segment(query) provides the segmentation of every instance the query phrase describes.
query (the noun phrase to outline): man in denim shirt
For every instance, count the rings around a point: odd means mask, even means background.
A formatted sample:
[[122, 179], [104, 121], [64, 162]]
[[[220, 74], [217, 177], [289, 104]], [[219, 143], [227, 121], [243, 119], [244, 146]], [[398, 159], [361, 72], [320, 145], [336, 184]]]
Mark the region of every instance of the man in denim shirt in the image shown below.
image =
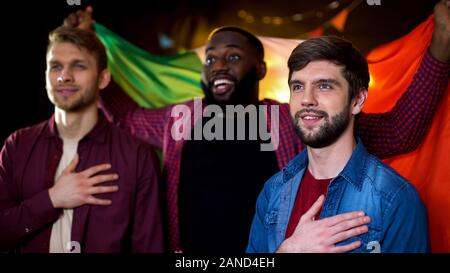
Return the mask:
[[311, 39], [300, 44], [292, 53], [289, 59], [290, 112], [298, 135], [307, 148], [267, 182], [258, 198], [256, 214], [252, 224], [247, 252], [425, 252], [429, 250], [426, 210], [413, 186], [391, 168], [367, 152], [361, 140], [354, 136], [354, 123], [367, 98], [369, 78], [368, 66], [364, 57], [347, 41], [334, 37], [322, 37]]

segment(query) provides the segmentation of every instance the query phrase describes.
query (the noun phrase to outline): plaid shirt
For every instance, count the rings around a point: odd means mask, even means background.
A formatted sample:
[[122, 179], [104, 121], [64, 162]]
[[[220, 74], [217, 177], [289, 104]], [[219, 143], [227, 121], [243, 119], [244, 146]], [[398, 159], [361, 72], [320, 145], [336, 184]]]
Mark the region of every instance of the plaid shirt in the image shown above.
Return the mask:
[[[360, 113], [356, 121], [356, 132], [362, 139], [368, 151], [380, 158], [385, 158], [409, 152], [417, 148], [424, 136], [427, 129], [431, 123], [432, 116], [446, 88], [450, 69], [450, 64], [439, 62], [427, 51], [423, 58], [420, 66], [407, 90], [402, 96], [390, 112], [375, 114]], [[178, 198], [178, 189], [180, 174], [180, 164], [183, 147], [185, 140], [174, 140], [171, 136], [171, 129], [176, 119], [171, 117], [172, 106], [156, 109], [146, 109], [138, 107], [124, 92], [114, 89], [102, 94], [101, 106], [110, 120], [163, 151], [163, 178], [166, 182], [168, 209], [169, 231], [169, 246], [171, 251], [179, 251]], [[271, 100], [263, 100], [263, 104], [268, 106], [267, 124], [269, 129], [271, 124], [270, 107], [279, 105], [279, 145], [275, 152], [279, 168], [282, 168], [302, 150], [303, 146], [296, 134], [292, 122], [288, 104], [281, 103]], [[193, 114], [194, 101], [183, 103], [190, 108]], [[191, 122], [195, 121], [191, 116]], [[192, 123], [190, 128], [194, 128]]]

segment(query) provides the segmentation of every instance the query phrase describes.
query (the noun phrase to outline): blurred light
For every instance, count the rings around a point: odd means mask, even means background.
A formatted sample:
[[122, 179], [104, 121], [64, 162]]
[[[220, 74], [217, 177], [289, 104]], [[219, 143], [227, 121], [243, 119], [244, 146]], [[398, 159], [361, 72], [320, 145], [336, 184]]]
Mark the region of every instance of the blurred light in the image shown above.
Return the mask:
[[158, 39], [160, 47], [164, 49], [168, 49], [173, 47], [174, 45], [174, 44], [173, 40], [166, 35], [167, 34], [162, 33], [158, 35]]
[[327, 7], [329, 9], [334, 9], [338, 8], [340, 4], [339, 3], [338, 1], [334, 1], [330, 3]]
[[271, 22], [271, 18], [269, 16], [265, 16], [262, 18], [262, 22], [265, 24], [270, 24]]
[[273, 24], [276, 25], [281, 25], [283, 23], [283, 19], [280, 17], [274, 17], [272, 21]]
[[297, 13], [298, 14], [294, 14], [292, 17], [293, 21], [299, 21], [303, 20], [303, 14]]
[[281, 91], [276, 93], [276, 100], [283, 103], [289, 103], [290, 98], [290, 94], [289, 92], [285, 92]]
[[273, 67], [278, 67], [286, 65], [286, 60], [284, 60], [281, 56], [273, 54], [271, 55], [268, 54], [265, 59], [268, 70], [269, 69]]
[[249, 14], [250, 15], [247, 15], [245, 19], [247, 23], [253, 23], [255, 20], [253, 16]]
[[247, 14], [248, 13], [244, 10], [239, 10], [238, 12], [238, 16], [241, 18], [246, 18]]
[[373, 76], [371, 75], [373, 74], [370, 74], [369, 89], [373, 89], [375, 87], [376, 83], [376, 82]]

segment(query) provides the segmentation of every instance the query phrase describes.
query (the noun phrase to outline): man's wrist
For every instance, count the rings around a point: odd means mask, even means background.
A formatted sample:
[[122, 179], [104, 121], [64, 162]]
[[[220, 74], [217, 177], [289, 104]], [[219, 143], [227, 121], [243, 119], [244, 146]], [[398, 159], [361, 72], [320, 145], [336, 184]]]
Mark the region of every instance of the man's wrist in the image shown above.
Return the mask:
[[448, 37], [444, 37], [437, 35], [433, 34], [432, 41], [430, 45], [430, 52], [433, 57], [438, 60], [444, 63], [450, 63], [450, 49], [449, 51], [450, 45], [450, 36]]
[[59, 204], [58, 204], [56, 199], [54, 195], [54, 189], [53, 187], [49, 189], [48, 192], [51, 203], [54, 208], [59, 208]]

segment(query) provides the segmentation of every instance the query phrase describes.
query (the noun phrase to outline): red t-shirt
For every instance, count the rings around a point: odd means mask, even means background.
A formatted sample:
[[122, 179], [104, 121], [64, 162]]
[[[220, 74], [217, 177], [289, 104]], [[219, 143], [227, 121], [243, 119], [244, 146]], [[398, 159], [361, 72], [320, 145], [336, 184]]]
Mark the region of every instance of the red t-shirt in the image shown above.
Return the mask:
[[[315, 179], [309, 171], [307, 167], [303, 176], [299, 189], [298, 191], [293, 209], [290, 218], [286, 231], [285, 238], [290, 237], [294, 231], [301, 217], [314, 203], [322, 193], [326, 197], [327, 189], [332, 179]], [[315, 215], [315, 219], [319, 218], [321, 210]]]

